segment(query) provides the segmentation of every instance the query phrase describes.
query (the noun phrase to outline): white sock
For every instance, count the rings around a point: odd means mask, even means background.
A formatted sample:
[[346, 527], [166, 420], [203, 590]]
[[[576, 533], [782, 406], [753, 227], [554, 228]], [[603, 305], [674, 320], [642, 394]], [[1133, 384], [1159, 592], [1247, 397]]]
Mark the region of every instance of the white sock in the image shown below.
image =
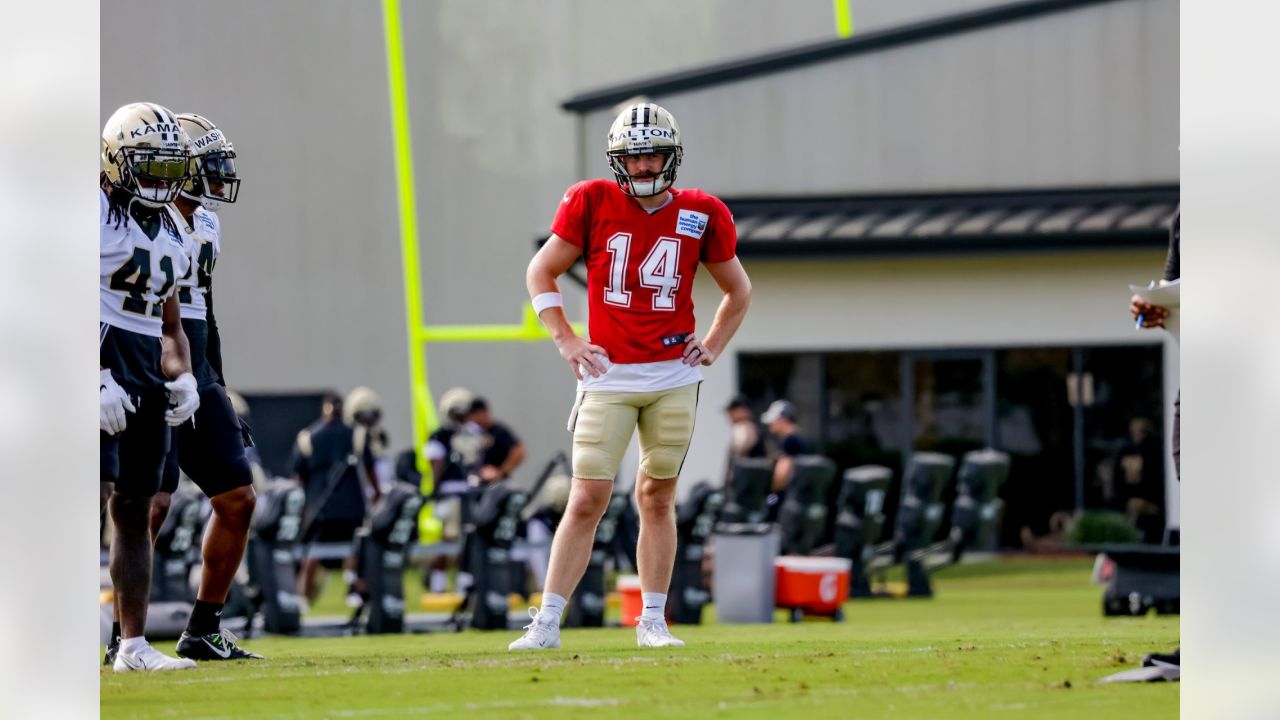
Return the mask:
[[122, 638], [119, 648], [119, 652], [130, 655], [134, 655], [148, 644], [144, 636], [129, 638]]
[[665, 608], [667, 595], [663, 593], [656, 593], [642, 592], [642, 600], [643, 608], [642, 617], [646, 619], [656, 620], [665, 618]]
[[539, 611], [539, 618], [552, 622], [558, 626], [564, 609], [567, 603], [567, 599], [563, 597], [553, 593], [544, 592], [542, 599], [542, 605]]

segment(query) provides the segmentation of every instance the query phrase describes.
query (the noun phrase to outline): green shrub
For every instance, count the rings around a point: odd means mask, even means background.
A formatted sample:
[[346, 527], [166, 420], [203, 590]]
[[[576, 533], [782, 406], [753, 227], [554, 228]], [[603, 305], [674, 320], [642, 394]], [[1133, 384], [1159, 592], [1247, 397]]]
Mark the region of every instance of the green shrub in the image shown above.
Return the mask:
[[1112, 543], [1139, 543], [1142, 538], [1141, 534], [1121, 512], [1092, 510], [1083, 512], [1068, 532], [1066, 538], [1069, 543], [1081, 545]]

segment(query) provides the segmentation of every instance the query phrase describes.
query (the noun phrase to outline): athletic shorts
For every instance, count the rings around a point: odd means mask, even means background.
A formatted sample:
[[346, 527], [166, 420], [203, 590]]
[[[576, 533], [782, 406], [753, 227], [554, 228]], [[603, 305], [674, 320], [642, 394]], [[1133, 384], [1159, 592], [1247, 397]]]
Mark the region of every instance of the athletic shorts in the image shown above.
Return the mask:
[[305, 543], [348, 543], [352, 541], [356, 532], [362, 524], [361, 521], [345, 519], [321, 519], [315, 521], [309, 531]]
[[634, 434], [639, 431], [640, 455], [640, 472], [656, 479], [672, 479], [678, 476], [686, 456], [693, 432], [700, 382], [654, 392], [581, 391], [570, 417], [569, 428], [573, 433], [573, 474], [576, 478], [610, 480], [616, 476], [623, 456]]
[[114, 380], [132, 396], [151, 388], [162, 388], [168, 379], [164, 376], [161, 366], [162, 338], [137, 333], [100, 322], [100, 367], [110, 369]]
[[172, 441], [166, 460], [161, 491], [171, 493], [177, 489], [180, 469], [197, 484], [207, 497], [211, 497], [252, 484], [253, 480], [251, 468], [245, 454], [241, 426], [224, 388], [216, 382], [199, 388], [200, 404], [194, 416], [194, 424], [190, 421], [172, 429]]
[[167, 392], [161, 387], [130, 395], [137, 412], [126, 413], [126, 426], [123, 432], [113, 435], [100, 431], [100, 477], [102, 482], [114, 483], [114, 492], [130, 496], [151, 496], [160, 488], [169, 442], [169, 427], [164, 420], [168, 404]]

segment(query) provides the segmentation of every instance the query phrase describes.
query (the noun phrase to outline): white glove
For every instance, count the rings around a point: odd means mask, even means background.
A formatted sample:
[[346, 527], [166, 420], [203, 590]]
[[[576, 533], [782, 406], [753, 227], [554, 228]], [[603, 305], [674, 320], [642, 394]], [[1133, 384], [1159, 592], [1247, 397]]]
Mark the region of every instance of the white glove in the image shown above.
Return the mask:
[[196, 380], [191, 373], [184, 373], [176, 379], [164, 384], [169, 392], [170, 407], [166, 411], [165, 416], [167, 424], [175, 427], [181, 425], [193, 416], [199, 406], [199, 398]]
[[126, 412], [136, 412], [136, 408], [123, 388], [116, 383], [111, 374], [110, 370], [102, 369], [100, 376], [100, 429], [109, 434], [116, 434], [124, 431], [126, 427]]

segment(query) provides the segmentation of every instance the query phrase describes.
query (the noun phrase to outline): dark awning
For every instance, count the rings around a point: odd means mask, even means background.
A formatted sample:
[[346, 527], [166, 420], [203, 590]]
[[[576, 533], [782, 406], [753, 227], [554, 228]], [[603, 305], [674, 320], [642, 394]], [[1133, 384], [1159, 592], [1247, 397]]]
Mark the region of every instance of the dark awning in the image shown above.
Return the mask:
[[1154, 187], [833, 197], [761, 198], [724, 198], [735, 217], [739, 240], [738, 251], [741, 257], [793, 258], [819, 256], [898, 255], [1044, 251], [1161, 247], [1167, 244], [1168, 225], [1180, 201], [1178, 185]]

